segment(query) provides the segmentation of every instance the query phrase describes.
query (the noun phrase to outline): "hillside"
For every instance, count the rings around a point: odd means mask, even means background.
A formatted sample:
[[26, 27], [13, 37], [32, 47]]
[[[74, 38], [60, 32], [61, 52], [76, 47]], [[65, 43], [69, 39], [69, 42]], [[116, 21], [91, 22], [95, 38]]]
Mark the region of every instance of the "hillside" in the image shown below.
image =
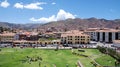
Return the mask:
[[15, 24], [4, 22], [0, 22], [0, 26], [4, 27], [15, 28], [29, 29], [33, 28], [46, 29], [53, 27], [58, 30], [62, 30], [67, 29], [68, 30], [77, 29], [81, 29], [92, 28], [99, 27], [104, 28], [102, 27], [113, 28], [120, 27], [120, 19], [113, 20], [99, 19], [93, 18], [83, 19], [78, 18], [74, 19], [70, 19], [58, 21], [51, 22], [44, 24]]
[[24, 29], [30, 29], [40, 27], [41, 24], [17, 24], [5, 22], [0, 22], [0, 27], [11, 28]]
[[46, 29], [52, 27], [54, 27], [60, 30], [67, 29], [67, 30], [76, 29], [80, 29], [93, 28], [97, 27], [106, 28], [113, 28], [120, 27], [120, 20], [119, 19], [113, 20], [99, 19], [94, 18], [84, 19], [77, 18], [75, 19], [69, 19], [60, 21], [52, 22], [45, 24], [39, 27], [39, 28], [43, 28]]

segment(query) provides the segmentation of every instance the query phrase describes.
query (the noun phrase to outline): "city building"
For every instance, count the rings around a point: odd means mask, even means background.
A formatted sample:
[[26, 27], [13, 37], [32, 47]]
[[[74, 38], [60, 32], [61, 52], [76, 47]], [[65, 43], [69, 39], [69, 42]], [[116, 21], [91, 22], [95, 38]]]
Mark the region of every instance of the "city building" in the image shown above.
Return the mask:
[[120, 40], [114, 40], [113, 42], [113, 46], [117, 48], [115, 49], [119, 49], [120, 51]]
[[39, 37], [37, 32], [30, 32], [28, 36], [27, 34], [26, 40], [35, 41], [39, 40]]
[[4, 34], [0, 34], [0, 42], [11, 42], [15, 40], [15, 33], [2, 33]]
[[61, 34], [65, 32], [52, 32], [55, 34], [55, 38], [61, 39], [59, 38], [61, 38]]
[[101, 29], [99, 28], [89, 28], [83, 32], [89, 35], [90, 35], [91, 40], [94, 41], [95, 41], [96, 35], [95, 31]]
[[26, 40], [26, 38], [29, 34], [29, 32], [17, 32], [15, 36], [16, 38], [16, 40]]
[[86, 44], [90, 43], [90, 36], [86, 34], [81, 31], [75, 30], [70, 30], [72, 31], [68, 31], [62, 34], [61, 35], [61, 43], [64, 44]]
[[35, 41], [39, 39], [39, 37], [37, 32], [20, 32], [16, 34], [16, 40], [28, 40]]
[[112, 43], [114, 39], [115, 40], [116, 40], [120, 39], [120, 30], [113, 29], [103, 28], [105, 29], [101, 29], [89, 30], [85, 30], [84, 32], [89, 35], [91, 36], [91, 40], [96, 41], [104, 42], [108, 43]]

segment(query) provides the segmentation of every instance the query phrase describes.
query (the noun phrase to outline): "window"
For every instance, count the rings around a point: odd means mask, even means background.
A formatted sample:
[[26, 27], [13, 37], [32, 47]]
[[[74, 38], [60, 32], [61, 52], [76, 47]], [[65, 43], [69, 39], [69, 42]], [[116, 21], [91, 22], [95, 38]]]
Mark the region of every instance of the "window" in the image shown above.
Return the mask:
[[77, 36], [74, 37], [77, 38]]

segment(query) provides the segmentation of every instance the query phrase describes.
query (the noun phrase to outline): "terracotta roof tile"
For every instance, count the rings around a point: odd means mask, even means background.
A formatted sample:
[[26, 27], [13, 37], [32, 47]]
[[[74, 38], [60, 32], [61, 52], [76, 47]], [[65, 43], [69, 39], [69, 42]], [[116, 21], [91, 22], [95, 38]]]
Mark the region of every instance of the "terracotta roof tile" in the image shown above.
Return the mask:
[[73, 30], [72, 31], [68, 31], [61, 35], [61, 37], [74, 36], [90, 36], [88, 35], [83, 33], [83, 31]]
[[15, 36], [15, 33], [2, 33], [4, 34], [0, 34], [0, 36]]

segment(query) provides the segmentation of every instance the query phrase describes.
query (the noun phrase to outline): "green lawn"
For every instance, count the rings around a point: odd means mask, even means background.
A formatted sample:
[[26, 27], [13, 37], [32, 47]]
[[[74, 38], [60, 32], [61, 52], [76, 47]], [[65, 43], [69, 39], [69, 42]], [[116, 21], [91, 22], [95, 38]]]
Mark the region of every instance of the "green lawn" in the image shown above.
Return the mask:
[[96, 62], [104, 66], [114, 66], [115, 64], [115, 59], [112, 58], [112, 57], [104, 55], [103, 55], [98, 58], [96, 58]]
[[[95, 49], [82, 49], [80, 50], [85, 50], [85, 52], [79, 52], [78, 50], [74, 50], [77, 52], [81, 54], [87, 55], [88, 56], [92, 59], [93, 59], [99, 64], [103, 66], [115, 66], [115, 59], [108, 55], [104, 54], [102, 54], [99, 50]], [[86, 62], [84, 65], [87, 64]], [[91, 60], [90, 59], [90, 61], [91, 61]]]
[[[79, 59], [80, 61], [84, 66], [85, 67], [95, 67], [89, 62], [93, 61], [91, 59], [80, 56], [73, 55], [71, 52], [71, 50], [57, 50], [59, 51], [51, 50], [45, 50], [39, 49], [27, 48], [23, 49], [15, 48], [2, 48], [2, 51], [0, 51], [0, 67], [39, 67], [39, 61], [33, 62], [32, 61], [30, 65], [28, 62], [29, 61], [22, 63], [21, 59], [22, 60], [26, 59], [26, 56], [33, 57], [41, 57], [42, 59], [41, 63], [41, 67], [53, 67], [53, 65], [56, 65], [58, 67], [66, 67], [66, 65], [67, 63], [69, 67], [76, 67], [76, 64]], [[85, 49], [84, 48], [85, 52], [80, 52], [91, 57], [94, 59], [96, 59], [96, 60], [99, 64], [106, 65], [110, 65], [108, 66], [114, 65], [114, 61], [113, 61], [114, 59], [109, 56], [109, 57], [106, 55], [102, 54], [96, 49]], [[107, 62], [109, 58], [109, 61], [111, 62], [107, 63]], [[103, 61], [100, 59], [104, 59]], [[78, 50], [73, 50], [76, 51]], [[106, 56], [107, 58], [105, 58]]]

